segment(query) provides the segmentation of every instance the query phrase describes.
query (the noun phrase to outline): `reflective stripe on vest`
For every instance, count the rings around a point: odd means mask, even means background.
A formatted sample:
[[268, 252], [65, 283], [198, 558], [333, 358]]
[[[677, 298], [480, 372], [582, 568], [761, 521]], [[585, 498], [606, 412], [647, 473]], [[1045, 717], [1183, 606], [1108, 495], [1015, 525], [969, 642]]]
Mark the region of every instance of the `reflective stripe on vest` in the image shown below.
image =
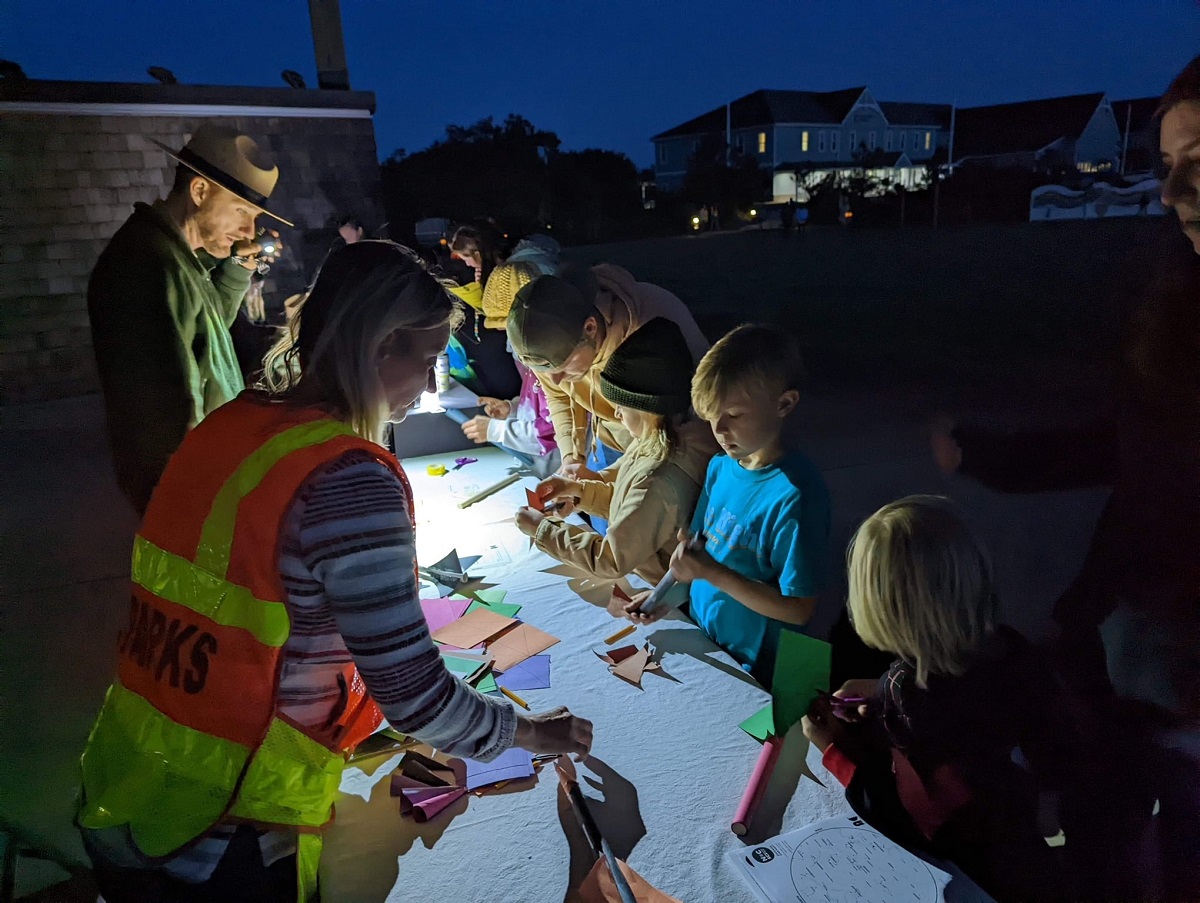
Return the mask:
[[[226, 817], [312, 830], [327, 823], [348, 750], [379, 723], [381, 716], [352, 664], [346, 669], [349, 714], [328, 736], [314, 737], [274, 715], [280, 653], [291, 629], [281, 587], [266, 590], [280, 599], [260, 599], [250, 588], [227, 580], [238, 533], [251, 520], [260, 531], [282, 522], [296, 491], [310, 473], [352, 449], [366, 449], [408, 484], [398, 463], [375, 445], [355, 436], [346, 425], [314, 413], [310, 421], [271, 430], [284, 413], [239, 397], [191, 432], [164, 475], [165, 499], [157, 490], [133, 553], [133, 595], [129, 628], [121, 633], [118, 679], [110, 688], [82, 758], [83, 788], [78, 822], [87, 829], [127, 825], [138, 847], [149, 857], [168, 857]], [[262, 444], [232, 467], [199, 528], [194, 561], [161, 547], [145, 535], [150, 523], [174, 523], [154, 503], [179, 506], [180, 536], [197, 513], [183, 474], [187, 457], [212, 450], [223, 440], [216, 419], [264, 432]], [[300, 900], [314, 889], [319, 840], [305, 840], [298, 868]], [[271, 475], [287, 471], [279, 494], [239, 512], [239, 503]], [[273, 568], [277, 549], [253, 550], [269, 557]]]

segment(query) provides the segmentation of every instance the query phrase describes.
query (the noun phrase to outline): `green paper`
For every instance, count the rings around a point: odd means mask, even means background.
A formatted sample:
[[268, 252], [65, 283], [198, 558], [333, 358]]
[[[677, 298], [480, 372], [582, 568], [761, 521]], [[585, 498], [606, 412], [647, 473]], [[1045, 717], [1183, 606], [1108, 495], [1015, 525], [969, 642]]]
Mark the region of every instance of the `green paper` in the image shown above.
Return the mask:
[[775, 734], [773, 704], [769, 704], [742, 722], [739, 727], [753, 737], [764, 742]]
[[493, 673], [489, 670], [485, 676], [476, 683], [476, 688], [482, 693], [489, 693], [498, 692], [498, 686]]
[[819, 690], [829, 690], [831, 662], [831, 646], [825, 642], [795, 631], [785, 629], [780, 631], [772, 688], [774, 723], [781, 737], [806, 715]]
[[477, 590], [474, 594], [478, 600], [490, 606], [503, 602], [508, 591], [494, 587]]
[[461, 679], [466, 680], [480, 670], [483, 664], [481, 661], [457, 657], [451, 654], [442, 654], [442, 659], [447, 669], [453, 674]]
[[486, 609], [505, 617], [514, 617], [520, 610], [522, 606], [514, 603], [506, 603], [498, 601], [492, 602], [484, 602], [476, 600], [471, 603], [464, 614], [468, 614], [479, 609]]

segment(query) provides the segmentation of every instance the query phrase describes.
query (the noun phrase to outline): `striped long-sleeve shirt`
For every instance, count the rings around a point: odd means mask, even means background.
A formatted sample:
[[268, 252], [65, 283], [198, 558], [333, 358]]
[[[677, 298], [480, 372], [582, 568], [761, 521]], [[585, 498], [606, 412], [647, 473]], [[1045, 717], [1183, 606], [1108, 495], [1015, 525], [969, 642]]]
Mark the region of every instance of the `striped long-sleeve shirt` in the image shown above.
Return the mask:
[[[298, 494], [285, 520], [279, 558], [291, 628], [284, 655], [278, 698], [281, 714], [300, 725], [322, 726], [341, 699], [337, 676], [345, 663], [354, 660], [369, 691], [393, 727], [450, 754], [489, 761], [513, 744], [517, 716], [509, 704], [480, 694], [448, 673], [430, 636], [419, 602], [415, 568], [414, 530], [402, 484], [392, 472], [363, 452], [351, 452], [312, 476]], [[199, 842], [161, 866], [169, 874], [197, 884], [208, 878], [225, 851], [235, 826], [218, 824]], [[125, 828], [86, 832], [91, 845], [117, 866], [144, 866]], [[276, 830], [260, 837], [265, 865], [295, 851], [295, 834]]]

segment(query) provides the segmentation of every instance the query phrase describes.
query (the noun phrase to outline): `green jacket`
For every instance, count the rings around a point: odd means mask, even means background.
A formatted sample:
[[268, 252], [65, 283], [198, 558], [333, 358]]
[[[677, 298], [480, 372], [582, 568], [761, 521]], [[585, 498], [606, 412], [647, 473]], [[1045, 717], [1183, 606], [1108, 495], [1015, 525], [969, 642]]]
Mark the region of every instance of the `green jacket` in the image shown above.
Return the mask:
[[189, 430], [215, 408], [235, 397], [244, 387], [229, 330], [250, 285], [250, 272], [239, 265], [190, 248], [182, 232], [158, 205], [138, 204], [98, 259], [88, 286], [88, 309], [95, 356], [106, 409], [109, 438], [118, 483], [141, 515], [167, 462]]

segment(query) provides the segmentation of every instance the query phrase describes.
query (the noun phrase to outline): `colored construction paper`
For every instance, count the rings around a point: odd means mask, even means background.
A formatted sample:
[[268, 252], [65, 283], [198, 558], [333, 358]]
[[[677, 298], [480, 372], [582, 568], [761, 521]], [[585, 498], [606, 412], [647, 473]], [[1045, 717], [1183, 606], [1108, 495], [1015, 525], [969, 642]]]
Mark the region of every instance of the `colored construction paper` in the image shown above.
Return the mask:
[[530, 657], [524, 661], [497, 675], [496, 682], [501, 686], [516, 692], [527, 690], [545, 689], [551, 687], [550, 676], [550, 664], [551, 656], [547, 654], [538, 654]]
[[765, 741], [770, 737], [776, 735], [773, 707], [773, 703], [772, 702], [742, 722], [739, 727], [751, 736], [761, 741]]
[[651, 661], [652, 653], [647, 643], [641, 646], [633, 645], [618, 647], [603, 654], [594, 650], [594, 654], [609, 665], [610, 673], [640, 688], [642, 675], [647, 671], [658, 671], [660, 667], [659, 663]]
[[531, 753], [518, 747], [512, 747], [491, 762], [485, 763], [470, 759], [463, 759], [466, 766], [465, 788], [470, 790], [504, 781], [519, 780], [530, 777], [535, 773]]
[[[493, 656], [495, 669], [502, 672], [508, 670], [531, 656], [539, 653], [559, 642], [557, 638], [524, 622], [516, 622], [516, 626], [492, 637], [487, 643], [487, 651]], [[474, 615], [485, 613], [481, 611]]]
[[471, 600], [451, 598], [419, 599], [430, 633], [434, 632], [462, 617], [467, 612]]
[[534, 509], [534, 510], [541, 511], [545, 503], [533, 489], [526, 488], [527, 506]]
[[479, 680], [475, 684], [476, 689], [483, 693], [491, 693], [498, 692], [498, 686], [495, 676], [489, 671]]
[[468, 649], [493, 637], [517, 623], [514, 619], [502, 616], [484, 608], [482, 608], [468, 614], [435, 632], [432, 639], [462, 649]]
[[486, 669], [490, 663], [490, 659], [486, 656], [480, 657], [457, 656], [452, 652], [442, 651], [441, 656], [443, 661], [448, 670], [457, 677], [469, 683]]
[[614, 618], [624, 619], [626, 616], [626, 605], [632, 600], [629, 594], [619, 585], [614, 585], [607, 606], [607, 610]]
[[485, 609], [505, 617], [513, 618], [521, 610], [522, 606], [516, 603], [471, 601], [466, 611], [467, 614], [480, 609]]
[[[598, 859], [580, 887], [580, 899], [585, 903], [622, 903], [622, 899], [613, 879], [606, 858], [602, 856]], [[621, 860], [617, 860], [621, 870], [637, 903], [682, 903], [676, 898], [672, 897], [649, 884], [642, 876]]]
[[503, 602], [507, 595], [507, 591], [496, 587], [479, 589], [473, 593], [476, 599], [489, 605], [493, 605], [497, 603]]
[[460, 781], [452, 766], [447, 763], [443, 763], [415, 751], [409, 751], [401, 761], [399, 772], [406, 778], [412, 779], [428, 786], [434, 786], [451, 787], [460, 786]]
[[410, 799], [407, 794], [401, 795], [401, 815], [410, 815], [417, 823], [426, 823], [468, 792], [465, 788], [454, 788], [442, 793], [415, 801]]
[[831, 659], [831, 645], [796, 631], [784, 629], [780, 631], [772, 687], [774, 726], [778, 735], [782, 736], [806, 714], [818, 690], [829, 690]]
[[461, 558], [455, 549], [434, 564], [424, 567], [419, 567], [419, 574], [436, 585], [440, 595], [444, 597], [450, 595], [458, 585], [469, 579], [468, 572], [469, 568], [479, 560], [481, 556], [469, 556]]

